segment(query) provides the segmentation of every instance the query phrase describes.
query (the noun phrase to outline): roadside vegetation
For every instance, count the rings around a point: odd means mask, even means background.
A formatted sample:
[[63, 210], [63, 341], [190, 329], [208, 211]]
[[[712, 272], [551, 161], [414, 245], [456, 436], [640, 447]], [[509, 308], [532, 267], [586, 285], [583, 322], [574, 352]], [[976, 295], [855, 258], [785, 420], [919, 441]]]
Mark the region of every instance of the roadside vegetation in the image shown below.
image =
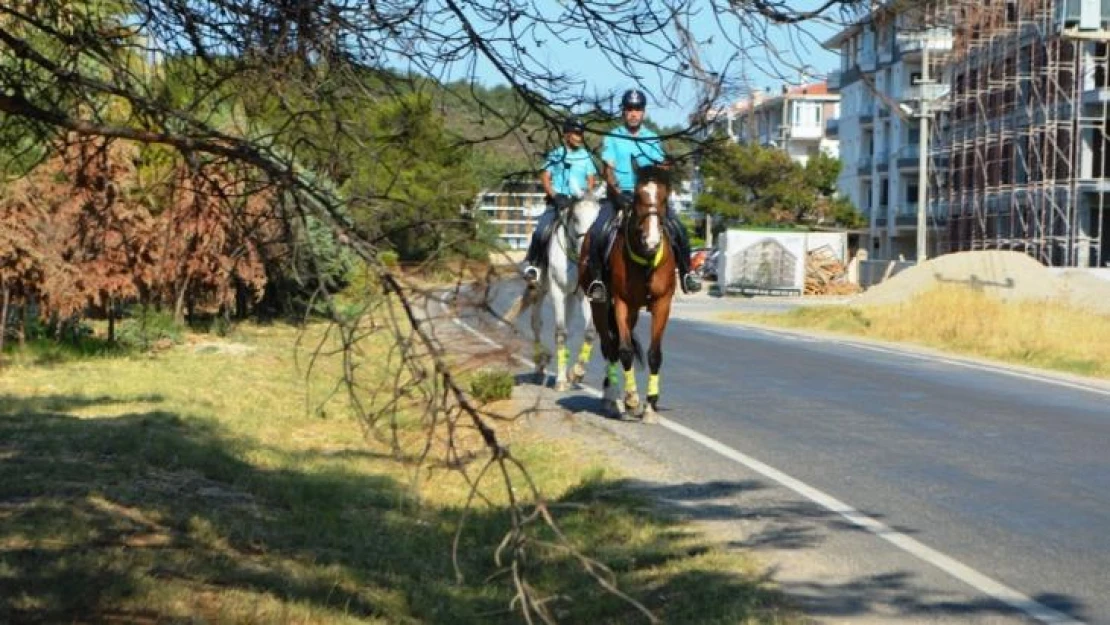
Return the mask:
[[[431, 460], [419, 467], [397, 460], [389, 446], [373, 436], [363, 436], [345, 401], [331, 397], [340, 363], [321, 359], [306, 384], [304, 367], [325, 326], [317, 323], [306, 330], [280, 324], [235, 326], [225, 336], [184, 334], [179, 344], [159, 350], [86, 354], [72, 351], [47, 360], [17, 358], [0, 378], [0, 551], [0, 622], [174, 622], [198, 619], [210, 623], [519, 623], [507, 572], [492, 560], [507, 527], [506, 492], [493, 483], [480, 491], [488, 501], [463, 514], [469, 488], [458, 471]], [[570, 440], [543, 440], [517, 423], [506, 430], [515, 456], [525, 462], [572, 544], [611, 568], [618, 586], [668, 623], [791, 622], [776, 592], [767, 588], [747, 558], [708, 543], [683, 524], [651, 514], [649, 502], [629, 495], [618, 476]], [[552, 611], [562, 622], [647, 622], [633, 606], [604, 591], [551, 535], [548, 549], [533, 550], [524, 565], [538, 596], [550, 598]], [[504, 408], [505, 372], [483, 369], [471, 373], [469, 381]], [[417, 419], [402, 420], [400, 457], [411, 457], [425, 439]], [[389, 345], [374, 338], [362, 347], [366, 362], [382, 361]], [[459, 578], [452, 561], [452, 545], [459, 523], [465, 523], [457, 553]]]
[[913, 297], [902, 304], [864, 307], [834, 306], [807, 306], [779, 315], [754, 315], [725, 312], [726, 319], [785, 327], [811, 329], [891, 341], [913, 343], [958, 353], [989, 358], [1004, 362], [1110, 379], [1110, 317], [1090, 313], [1050, 302], [1006, 302], [979, 292], [959, 287], [941, 287]]

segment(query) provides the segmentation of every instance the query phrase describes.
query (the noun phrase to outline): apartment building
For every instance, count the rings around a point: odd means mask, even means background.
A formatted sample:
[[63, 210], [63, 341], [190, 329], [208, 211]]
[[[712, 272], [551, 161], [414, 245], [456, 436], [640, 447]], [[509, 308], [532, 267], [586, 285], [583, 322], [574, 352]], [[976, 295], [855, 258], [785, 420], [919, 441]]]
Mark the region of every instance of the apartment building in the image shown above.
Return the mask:
[[[927, 46], [930, 57], [941, 58], [951, 50], [953, 39], [952, 30], [939, 25], [923, 28], [919, 17], [878, 8], [867, 19], [842, 30], [823, 44], [826, 48], [840, 51], [841, 68], [829, 74], [829, 88], [841, 95], [840, 117], [834, 125], [840, 144], [840, 154], [843, 165], [837, 187], [866, 217], [871, 257], [885, 259], [916, 258], [920, 160], [921, 123], [914, 113], [922, 96], [937, 97], [936, 87], [921, 84], [923, 54]], [[929, 227], [935, 230], [944, 225], [944, 216], [930, 210]], [[929, 254], [936, 255], [936, 236], [931, 236]]]
[[545, 194], [540, 181], [511, 181], [503, 183], [497, 190], [484, 191], [478, 198], [477, 211], [498, 229], [500, 242], [506, 250], [526, 250], [530, 242], [531, 236], [539, 217], [545, 209]]
[[[962, 250], [997, 249], [1024, 251], [1049, 266], [1102, 266], [1110, 259], [1109, 238], [1101, 235], [1110, 225], [1107, 200], [1110, 189], [1110, 143], [1106, 135], [1110, 114], [1110, 92], [1107, 88], [1110, 0], [928, 0], [896, 12], [884, 5], [824, 43], [841, 54], [841, 68], [828, 77], [831, 89], [841, 94], [841, 118], [837, 125], [844, 167], [838, 185], [868, 218], [873, 257], [915, 257], [920, 128], [917, 115], [923, 102], [929, 102], [928, 172], [928, 255]], [[925, 50], [929, 59], [929, 74], [938, 84], [918, 85]]]
[[797, 162], [803, 165], [814, 155], [822, 151], [834, 157], [838, 156], [838, 141], [829, 133], [828, 122], [838, 116], [840, 95], [830, 92], [825, 82], [793, 86], [784, 86], [779, 94], [757, 90], [749, 97], [724, 108], [711, 111], [708, 117], [710, 133], [725, 135], [740, 143], [779, 147], [784, 150]]

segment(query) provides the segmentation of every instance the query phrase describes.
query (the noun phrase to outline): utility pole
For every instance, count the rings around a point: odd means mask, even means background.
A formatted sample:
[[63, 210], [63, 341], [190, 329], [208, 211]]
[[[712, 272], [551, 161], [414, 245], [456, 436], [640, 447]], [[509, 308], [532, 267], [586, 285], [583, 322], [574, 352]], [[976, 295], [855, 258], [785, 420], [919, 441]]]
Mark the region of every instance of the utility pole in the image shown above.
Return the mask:
[[916, 259], [919, 264], [927, 259], [926, 247], [927, 243], [927, 234], [928, 168], [929, 122], [931, 113], [929, 109], [928, 87], [932, 82], [929, 73], [929, 51], [930, 43], [926, 30], [926, 34], [922, 41], [922, 70], [919, 82], [919, 157], [917, 223], [917, 248]]

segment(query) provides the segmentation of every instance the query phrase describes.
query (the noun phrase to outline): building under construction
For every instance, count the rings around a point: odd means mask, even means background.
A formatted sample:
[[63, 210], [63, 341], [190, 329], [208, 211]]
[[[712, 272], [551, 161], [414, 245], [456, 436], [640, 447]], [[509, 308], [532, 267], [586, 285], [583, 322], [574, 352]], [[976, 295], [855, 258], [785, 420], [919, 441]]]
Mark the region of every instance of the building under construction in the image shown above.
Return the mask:
[[1110, 0], [953, 0], [932, 4], [928, 18], [952, 30], [953, 44], [949, 52], [930, 61], [933, 71], [943, 77], [947, 93], [934, 106], [935, 121], [931, 148], [930, 207], [941, 251], [996, 249], [1024, 251], [1049, 266], [1091, 267], [1110, 264], [1110, 180], [1110, 89], [1108, 84]]

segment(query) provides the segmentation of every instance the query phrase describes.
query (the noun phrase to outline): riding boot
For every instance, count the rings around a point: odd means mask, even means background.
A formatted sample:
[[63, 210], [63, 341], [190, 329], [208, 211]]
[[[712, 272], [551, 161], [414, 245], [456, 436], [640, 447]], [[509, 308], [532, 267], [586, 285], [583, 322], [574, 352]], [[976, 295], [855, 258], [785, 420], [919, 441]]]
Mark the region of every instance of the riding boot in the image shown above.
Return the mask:
[[539, 240], [542, 238], [538, 229], [533, 234], [524, 262], [525, 267], [523, 272], [523, 276], [526, 281], [530, 283], [536, 282], [539, 278], [540, 270], [538, 266], [539, 262], [537, 257], [539, 256]]
[[685, 225], [680, 222], [673, 213], [668, 216], [668, 222], [672, 237], [672, 246], [680, 279], [680, 284], [684, 293], [695, 293], [701, 290], [701, 283], [690, 271], [690, 250], [688, 234]]
[[533, 234], [525, 260], [525, 268], [523, 274], [526, 281], [533, 283], [537, 281], [543, 268], [546, 264], [545, 253], [555, 221], [554, 217], [541, 220]]
[[591, 236], [589, 253], [587, 261], [587, 268], [589, 273], [593, 278], [586, 291], [587, 298], [594, 303], [605, 303], [608, 299], [608, 293], [603, 279], [605, 268], [604, 255], [609, 246], [609, 240], [611, 236], [612, 224], [612, 217], [603, 224], [596, 237]]

